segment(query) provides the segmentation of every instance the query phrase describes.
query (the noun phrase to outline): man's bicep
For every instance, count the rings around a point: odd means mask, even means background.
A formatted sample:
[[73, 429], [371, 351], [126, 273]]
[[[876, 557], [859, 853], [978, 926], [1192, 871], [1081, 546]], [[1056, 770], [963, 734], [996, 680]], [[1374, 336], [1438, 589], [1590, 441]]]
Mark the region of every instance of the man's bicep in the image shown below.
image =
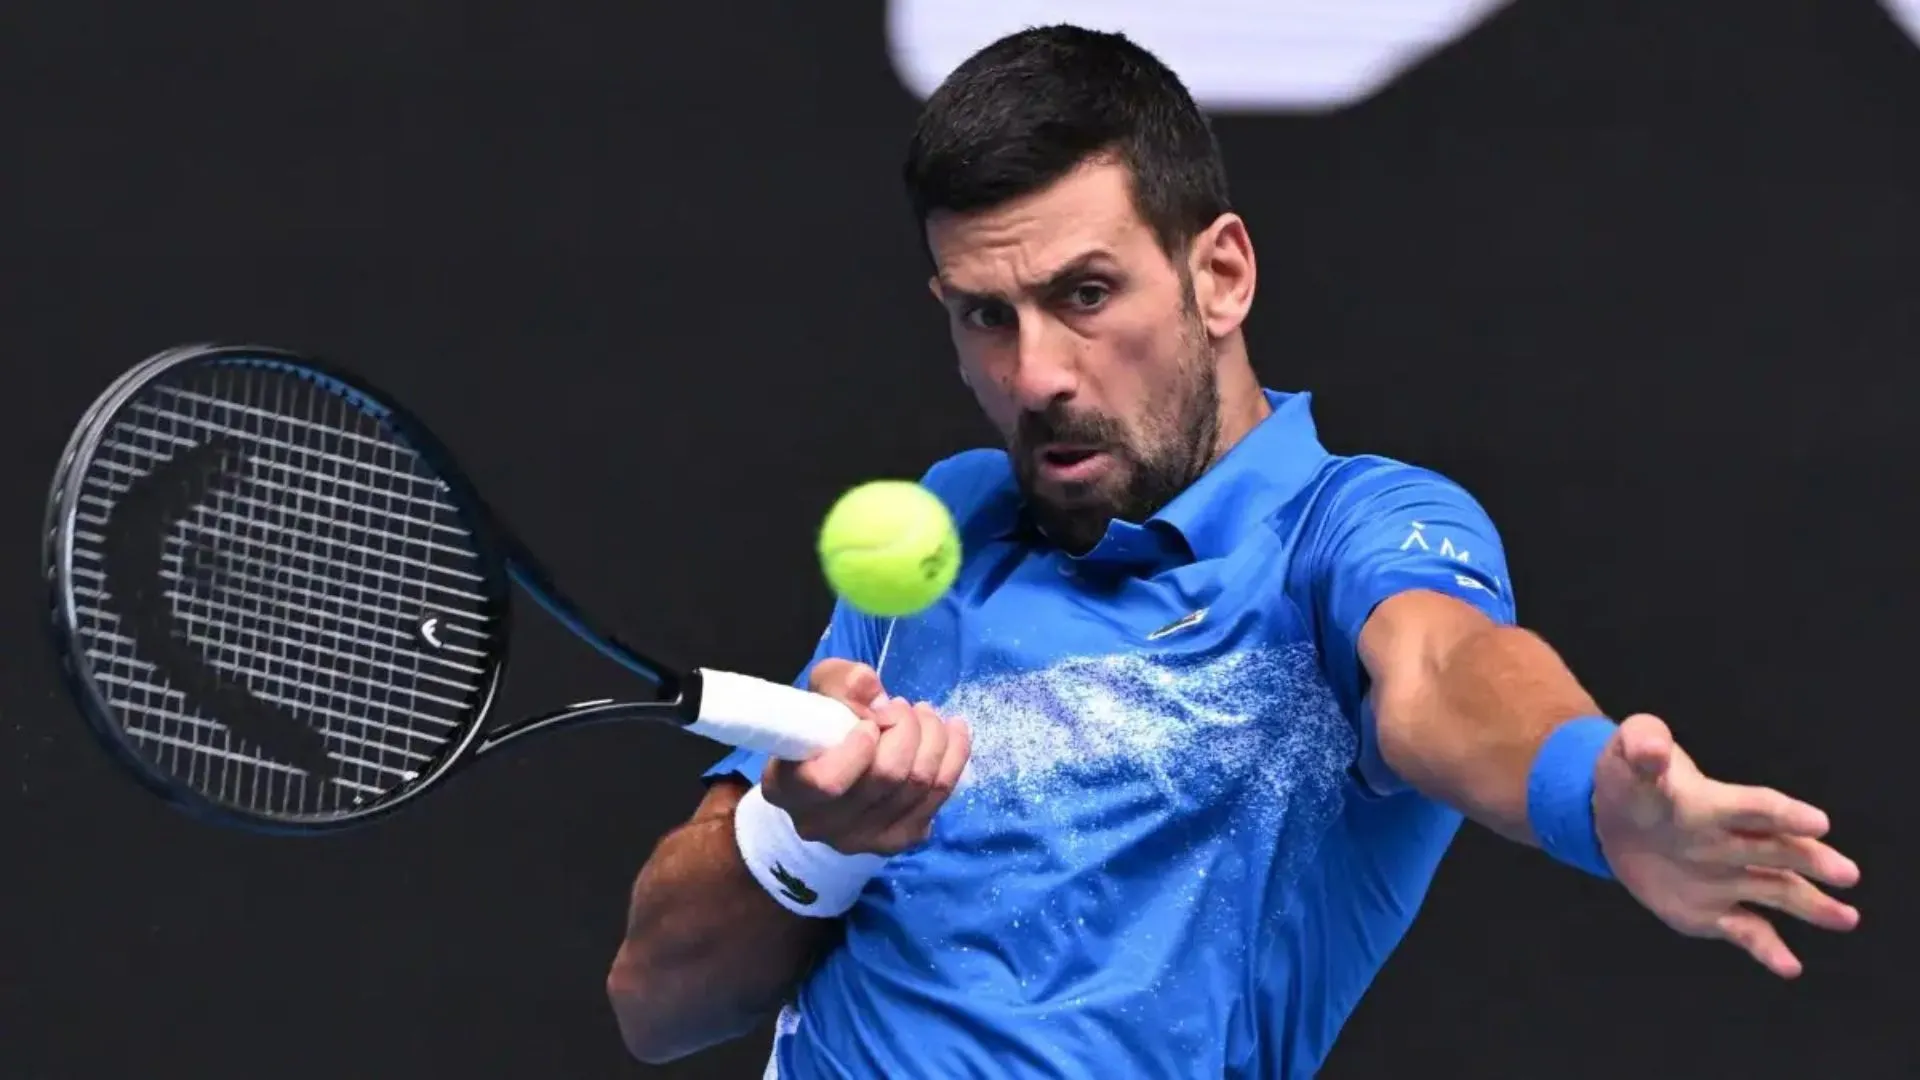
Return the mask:
[[1325, 501], [1326, 515], [1315, 535], [1313, 594], [1320, 646], [1341, 697], [1350, 704], [1362, 734], [1360, 773], [1372, 789], [1386, 794], [1405, 788], [1380, 755], [1368, 693], [1371, 684], [1361, 654], [1361, 634], [1382, 604], [1396, 596], [1417, 591], [1441, 594], [1470, 606], [1498, 624], [1512, 624], [1516, 612], [1503, 542], [1490, 516], [1464, 488], [1438, 473], [1391, 463], [1357, 472], [1344, 488]]
[[[877, 666], [877, 628], [872, 619], [852, 610], [843, 602], [838, 602], [812, 656], [793, 681], [794, 687], [807, 688], [814, 667], [826, 659], [843, 659]], [[769, 759], [766, 753], [736, 748], [706, 770], [701, 777], [707, 782], [730, 776], [742, 778], [749, 784], [758, 783]]]
[[1374, 608], [1395, 594], [1418, 589], [1449, 595], [1480, 609], [1497, 622], [1512, 622], [1514, 607], [1504, 548], [1494, 523], [1478, 502], [1459, 485], [1427, 471], [1407, 469], [1352, 506], [1333, 529], [1324, 570], [1324, 613], [1350, 646], [1354, 643]]

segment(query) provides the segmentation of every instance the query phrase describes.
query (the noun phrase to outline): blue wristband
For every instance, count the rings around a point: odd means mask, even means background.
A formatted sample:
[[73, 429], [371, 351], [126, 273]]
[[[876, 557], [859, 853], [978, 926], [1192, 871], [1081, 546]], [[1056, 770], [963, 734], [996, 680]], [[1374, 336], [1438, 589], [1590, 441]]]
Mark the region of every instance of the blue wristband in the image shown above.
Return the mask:
[[1557, 860], [1610, 881], [1613, 876], [1597, 837], [1592, 806], [1595, 766], [1618, 727], [1613, 721], [1600, 717], [1584, 717], [1564, 723], [1547, 737], [1534, 760], [1528, 778], [1528, 818], [1543, 851]]

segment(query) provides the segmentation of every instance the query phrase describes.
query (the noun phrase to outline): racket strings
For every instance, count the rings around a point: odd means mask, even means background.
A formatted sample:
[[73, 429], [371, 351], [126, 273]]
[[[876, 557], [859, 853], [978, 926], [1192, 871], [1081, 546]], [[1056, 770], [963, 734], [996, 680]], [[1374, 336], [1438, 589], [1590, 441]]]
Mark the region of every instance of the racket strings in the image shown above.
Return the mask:
[[[310, 816], [363, 806], [420, 776], [457, 741], [483, 701], [491, 652], [487, 583], [475, 543], [433, 472], [374, 416], [336, 392], [280, 370], [243, 367], [195, 368], [177, 380], [149, 385], [118, 412], [84, 474], [75, 524], [73, 570], [81, 638], [96, 681], [136, 747], [166, 771], [210, 797], [254, 813]], [[148, 474], [183, 451], [223, 437], [243, 448], [223, 478], [164, 534], [159, 576], [174, 634], [222, 678], [321, 733], [338, 777], [325, 783], [235, 737], [218, 716], [173, 686], [123, 619], [115, 591], [140, 585], [106, 581], [104, 543], [120, 501]]]

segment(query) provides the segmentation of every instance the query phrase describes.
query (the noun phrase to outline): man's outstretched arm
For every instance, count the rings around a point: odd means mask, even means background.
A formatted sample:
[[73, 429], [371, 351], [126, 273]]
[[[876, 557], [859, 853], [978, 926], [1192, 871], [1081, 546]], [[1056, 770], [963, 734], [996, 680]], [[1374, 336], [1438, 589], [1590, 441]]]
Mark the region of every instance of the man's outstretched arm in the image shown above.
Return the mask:
[[1771, 789], [1721, 783], [1702, 774], [1658, 719], [1640, 715], [1614, 726], [1546, 641], [1522, 627], [1498, 624], [1475, 606], [1439, 592], [1415, 589], [1389, 596], [1367, 616], [1356, 643], [1370, 683], [1376, 743], [1386, 767], [1412, 787], [1514, 841], [1531, 844], [1616, 879], [1668, 925], [1691, 936], [1728, 939], [1783, 978], [1797, 976], [1802, 968], [1770, 923], [1747, 905], [1769, 906], [1827, 930], [1845, 931], [1857, 925], [1859, 912], [1825, 894], [1816, 883], [1849, 888], [1860, 878], [1857, 865], [1821, 840], [1830, 826], [1824, 811]]
[[1548, 734], [1567, 721], [1601, 714], [1598, 705], [1544, 640], [1522, 627], [1497, 624], [1481, 611], [1451, 597], [1424, 590], [1403, 592], [1384, 601], [1364, 623], [1357, 644], [1370, 683], [1376, 735], [1383, 760], [1399, 779], [1512, 841], [1540, 846], [1528, 813], [1528, 776], [1534, 760]]

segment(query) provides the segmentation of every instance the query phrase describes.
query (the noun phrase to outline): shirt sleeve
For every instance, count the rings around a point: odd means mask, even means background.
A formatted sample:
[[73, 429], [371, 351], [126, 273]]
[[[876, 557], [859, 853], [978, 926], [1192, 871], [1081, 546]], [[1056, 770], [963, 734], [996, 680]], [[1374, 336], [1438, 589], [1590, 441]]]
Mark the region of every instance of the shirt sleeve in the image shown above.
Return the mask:
[[1438, 473], [1394, 462], [1367, 460], [1354, 462], [1329, 482], [1316, 504], [1307, 532], [1307, 587], [1318, 644], [1339, 699], [1356, 722], [1361, 738], [1359, 773], [1370, 789], [1383, 796], [1405, 790], [1407, 785], [1390, 770], [1380, 753], [1368, 693], [1368, 679], [1357, 648], [1361, 630], [1377, 606], [1397, 593], [1426, 589], [1472, 604], [1502, 626], [1512, 624], [1516, 616], [1503, 545], [1490, 516], [1464, 488]]
[[[838, 658], [877, 666], [879, 633], [876, 621], [855, 611], [841, 601], [836, 604], [827, 626], [819, 639], [813, 655], [792, 682], [796, 687], [805, 688], [815, 666], [825, 659]], [[703, 779], [709, 781], [736, 774], [750, 784], [758, 782], [768, 761], [766, 753], [736, 748], [703, 773]]]

